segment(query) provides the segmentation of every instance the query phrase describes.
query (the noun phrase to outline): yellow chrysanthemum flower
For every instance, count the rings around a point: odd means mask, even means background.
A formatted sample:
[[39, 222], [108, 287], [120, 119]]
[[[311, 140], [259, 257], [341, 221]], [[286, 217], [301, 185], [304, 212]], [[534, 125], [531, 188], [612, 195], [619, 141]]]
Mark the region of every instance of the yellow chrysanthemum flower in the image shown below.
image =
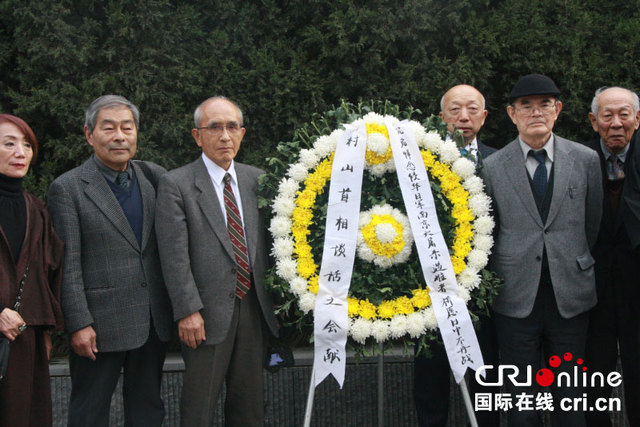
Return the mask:
[[412, 302], [409, 298], [405, 296], [401, 296], [401, 297], [395, 299], [394, 302], [396, 313], [403, 314], [410, 314], [414, 312], [414, 310]]
[[374, 319], [376, 316], [376, 307], [367, 299], [365, 300], [360, 300], [359, 307], [360, 316], [366, 319]]
[[396, 311], [394, 301], [386, 301], [386, 300], [379, 304], [378, 309], [378, 317], [384, 319], [389, 319], [393, 317], [396, 313]]
[[428, 287], [424, 289], [415, 289], [412, 291], [413, 295], [411, 301], [414, 306], [418, 309], [423, 309], [427, 307], [431, 304]]
[[349, 297], [347, 298], [348, 308], [348, 316], [351, 317], [355, 317], [359, 315], [360, 307], [359, 300], [355, 298]]

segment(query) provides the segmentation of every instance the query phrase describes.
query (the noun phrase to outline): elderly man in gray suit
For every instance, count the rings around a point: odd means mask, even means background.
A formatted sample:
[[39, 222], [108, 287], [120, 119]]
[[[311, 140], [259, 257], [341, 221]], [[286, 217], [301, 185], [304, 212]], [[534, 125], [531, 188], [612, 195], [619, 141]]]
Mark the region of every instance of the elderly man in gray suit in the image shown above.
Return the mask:
[[214, 97], [206, 100], [195, 109], [192, 136], [204, 152], [196, 161], [165, 174], [161, 179], [158, 192], [156, 227], [163, 270], [183, 346], [183, 354], [186, 369], [181, 400], [181, 420], [183, 426], [209, 426], [213, 424], [215, 408], [222, 386], [226, 382], [225, 423], [232, 426], [262, 426], [264, 422], [263, 388], [262, 379], [266, 337], [269, 331], [276, 335], [277, 329], [271, 299], [263, 287], [264, 272], [267, 267], [267, 246], [264, 227], [258, 211], [257, 198], [258, 177], [264, 173], [260, 169], [234, 161], [245, 132], [242, 113], [236, 104], [223, 97]]
[[123, 386], [125, 421], [126, 426], [160, 426], [165, 415], [160, 393], [162, 368], [166, 351], [166, 342], [171, 338], [172, 318], [170, 303], [163, 283], [154, 230], [155, 186], [164, 169], [152, 163], [131, 161], [136, 152], [139, 112], [136, 106], [122, 96], [106, 95], [95, 99], [85, 112], [84, 135], [95, 154], [80, 166], [62, 175], [51, 184], [47, 199], [56, 230], [65, 244], [65, 251], [62, 293], [62, 306], [67, 330], [71, 335], [70, 369], [72, 384], [68, 426], [108, 426], [110, 402], [122, 368], [124, 372]]
[[[589, 309], [596, 304], [594, 261], [590, 251], [597, 238], [601, 215], [603, 193], [598, 155], [593, 150], [555, 135], [552, 131], [562, 107], [557, 86], [546, 76], [533, 74], [522, 77], [514, 86], [509, 97], [508, 113], [520, 135], [504, 148], [486, 159], [482, 173], [488, 194], [492, 197], [497, 224], [491, 266], [505, 282], [494, 303], [495, 318], [502, 363], [519, 367], [518, 382], [527, 381], [527, 369], [531, 369], [531, 386], [515, 387], [512, 381], [506, 380], [514, 405], [509, 414], [509, 424], [515, 426], [542, 425], [536, 399], [549, 390], [536, 388], [535, 384], [549, 386], [538, 372], [539, 368], [549, 368], [556, 378], [550, 388], [555, 399], [552, 417], [555, 426], [584, 426], [584, 414], [571, 405], [560, 405], [563, 398], [582, 398], [581, 384], [557, 387], [557, 374], [562, 371], [572, 372], [581, 362], [577, 360], [584, 356]], [[522, 408], [516, 404], [521, 393], [530, 396]]]

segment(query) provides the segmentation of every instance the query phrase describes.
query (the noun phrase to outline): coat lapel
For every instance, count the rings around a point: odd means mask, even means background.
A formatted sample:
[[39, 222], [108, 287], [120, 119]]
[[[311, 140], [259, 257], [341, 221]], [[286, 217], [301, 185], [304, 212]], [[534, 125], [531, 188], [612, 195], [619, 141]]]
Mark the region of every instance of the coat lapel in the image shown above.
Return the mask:
[[504, 165], [505, 173], [510, 180], [517, 195], [531, 216], [539, 226], [543, 226], [530, 185], [522, 151], [518, 139], [516, 139], [502, 150], [506, 151], [507, 158]]
[[256, 193], [254, 188], [252, 188], [252, 183], [248, 176], [244, 173], [244, 170], [241, 164], [236, 163], [235, 167], [238, 180], [238, 185], [240, 190], [243, 210], [243, 220], [250, 260], [253, 264], [256, 258], [259, 228], [259, 223], [256, 206], [257, 206]]
[[114, 195], [111, 189], [95, 164], [95, 160], [91, 158], [83, 164], [82, 175], [82, 179], [86, 184], [84, 191], [87, 196], [98, 208], [131, 245], [139, 251], [139, 245], [128, 221], [120, 205]]
[[131, 162], [133, 168], [138, 182], [142, 198], [143, 208], [143, 223], [141, 247], [142, 249], [146, 248], [150, 235], [153, 230], [156, 194], [152, 184], [148, 180], [141, 168], [135, 162]]
[[203, 160], [200, 158], [195, 162], [194, 179], [194, 184], [198, 193], [196, 198], [206, 220], [215, 233], [230, 257], [235, 259], [231, 242], [228, 233], [226, 225], [216, 192]]
[[565, 197], [568, 192], [568, 188], [569, 179], [573, 171], [574, 161], [570, 154], [568, 145], [564, 139], [554, 135], [554, 160], [553, 164], [554, 172], [553, 193], [547, 219], [547, 224], [551, 224], [558, 213]]

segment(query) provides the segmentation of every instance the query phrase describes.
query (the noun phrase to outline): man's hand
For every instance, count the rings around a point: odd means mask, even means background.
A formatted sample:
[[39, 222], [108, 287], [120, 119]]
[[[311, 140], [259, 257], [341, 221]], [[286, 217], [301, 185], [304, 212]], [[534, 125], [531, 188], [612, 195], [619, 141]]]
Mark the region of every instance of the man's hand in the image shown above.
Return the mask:
[[47, 356], [47, 360], [50, 360], [50, 357], [52, 349], [52, 340], [50, 335], [46, 332], [43, 333], [44, 337], [44, 340], [45, 348]]
[[23, 319], [18, 312], [8, 308], [5, 308], [0, 314], [0, 332], [6, 336], [10, 341], [14, 341], [17, 336], [21, 333], [20, 327], [25, 324]]
[[179, 336], [182, 341], [188, 346], [195, 349], [204, 341], [206, 340], [204, 324], [204, 321], [198, 310], [190, 315], [183, 318], [178, 321]]
[[88, 326], [72, 333], [71, 338], [71, 345], [76, 354], [82, 357], [86, 357], [95, 361], [96, 359], [95, 353], [98, 352], [96, 341], [96, 334], [92, 326]]

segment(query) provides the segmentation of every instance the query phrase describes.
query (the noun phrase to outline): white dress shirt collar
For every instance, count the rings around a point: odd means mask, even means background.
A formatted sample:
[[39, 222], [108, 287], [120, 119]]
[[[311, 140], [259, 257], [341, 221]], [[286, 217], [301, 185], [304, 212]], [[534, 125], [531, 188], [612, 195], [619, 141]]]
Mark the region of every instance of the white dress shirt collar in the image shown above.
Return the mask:
[[518, 138], [519, 143], [522, 150], [525, 161], [527, 161], [529, 151], [536, 151], [545, 150], [548, 159], [553, 163], [554, 157], [554, 136], [553, 132], [547, 141], [540, 150], [534, 150], [528, 145], [519, 137]]

